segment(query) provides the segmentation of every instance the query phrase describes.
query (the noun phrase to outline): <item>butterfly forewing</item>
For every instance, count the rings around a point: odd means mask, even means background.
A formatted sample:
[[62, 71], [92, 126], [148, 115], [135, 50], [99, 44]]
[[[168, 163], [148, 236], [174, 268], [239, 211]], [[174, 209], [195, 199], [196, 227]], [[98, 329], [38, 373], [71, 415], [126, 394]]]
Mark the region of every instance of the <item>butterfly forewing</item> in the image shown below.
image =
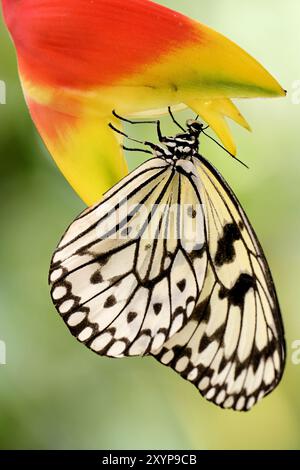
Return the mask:
[[[204, 247], [204, 216], [198, 196], [185, 175], [179, 173], [161, 159], [152, 159], [141, 166], [107, 193], [101, 203], [85, 211], [70, 225], [53, 256], [50, 272], [51, 294], [56, 307], [73, 334], [82, 342], [99, 354], [117, 357], [128, 355], [143, 355], [155, 351], [186, 324], [193, 311], [202, 288], [207, 267], [207, 256]], [[181, 243], [183, 226], [185, 243]]]

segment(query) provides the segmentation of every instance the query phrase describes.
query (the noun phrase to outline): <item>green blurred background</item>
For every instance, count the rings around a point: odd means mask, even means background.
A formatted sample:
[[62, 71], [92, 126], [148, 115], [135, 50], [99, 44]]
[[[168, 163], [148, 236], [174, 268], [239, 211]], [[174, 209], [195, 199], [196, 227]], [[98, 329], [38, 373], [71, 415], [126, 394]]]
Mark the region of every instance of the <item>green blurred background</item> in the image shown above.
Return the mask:
[[[298, 0], [286, 0], [283, 5], [273, 0], [205, 0], [197, 1], [163, 0], [158, 2], [198, 19], [228, 36], [256, 57], [290, 91], [287, 99], [243, 101], [238, 104], [254, 128], [252, 135], [234, 125], [234, 134], [238, 143], [240, 157], [250, 165], [251, 171], [246, 170], [209, 142], [203, 142], [202, 151], [219, 169], [236, 192], [253, 224], [266, 252], [276, 283], [283, 313], [289, 354], [284, 378], [279, 388], [248, 414], [224, 411], [202, 399], [194, 387], [151, 358], [113, 360], [99, 357], [82, 346], [70, 335], [51, 303], [47, 281], [49, 262], [53, 250], [65, 227], [83, 209], [83, 204], [68, 185], [49, 157], [29, 118], [18, 80], [14, 50], [0, 18], [0, 79], [7, 83], [7, 105], [0, 105], [0, 197], [1, 219], [0, 268], [0, 338], [7, 344], [7, 365], [0, 366], [0, 448], [5, 449], [106, 449], [126, 448], [213, 449], [300, 449], [300, 366], [292, 363], [292, 342], [300, 338], [299, 262], [300, 224], [299, 212], [300, 194], [299, 122], [300, 118], [300, 105], [293, 104], [293, 84], [300, 76], [300, 4]], [[152, 126], [134, 128], [135, 135], [149, 133], [154, 138]], [[174, 132], [168, 121], [163, 119], [164, 132]], [[130, 167], [134, 166], [138, 160], [130, 154]], [[178, 119], [185, 119], [187, 113], [178, 113]]]

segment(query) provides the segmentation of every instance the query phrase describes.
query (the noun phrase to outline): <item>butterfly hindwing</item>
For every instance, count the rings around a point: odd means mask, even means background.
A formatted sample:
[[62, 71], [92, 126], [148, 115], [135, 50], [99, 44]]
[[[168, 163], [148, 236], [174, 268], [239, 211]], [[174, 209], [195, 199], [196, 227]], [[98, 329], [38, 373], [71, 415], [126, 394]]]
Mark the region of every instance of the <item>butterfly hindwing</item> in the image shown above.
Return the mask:
[[259, 400], [273, 389], [281, 379], [285, 360], [285, 346], [283, 329], [279, 307], [273, 282], [264, 254], [249, 222], [236, 198], [224, 180], [214, 168], [202, 158], [194, 160], [197, 175], [196, 182], [203, 207], [206, 228], [208, 265], [205, 284], [196, 307], [188, 323], [154, 354], [159, 361], [171, 367], [196, 386], [204, 397], [220, 406], [237, 410], [249, 410]]

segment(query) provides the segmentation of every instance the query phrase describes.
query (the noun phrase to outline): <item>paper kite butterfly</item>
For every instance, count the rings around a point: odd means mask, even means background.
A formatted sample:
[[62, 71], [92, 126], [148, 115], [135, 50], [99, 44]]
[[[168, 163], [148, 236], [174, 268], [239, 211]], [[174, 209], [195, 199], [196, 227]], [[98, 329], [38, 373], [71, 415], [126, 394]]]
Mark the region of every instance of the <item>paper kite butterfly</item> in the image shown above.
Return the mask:
[[181, 128], [181, 132], [173, 137], [164, 137], [157, 120], [159, 143], [143, 142], [153, 157], [141, 165], [107, 192], [101, 202], [85, 210], [67, 229], [53, 255], [49, 276], [52, 298], [56, 308], [73, 335], [81, 342], [100, 355], [114, 357], [151, 355], [164, 364], [171, 367], [184, 378], [194, 384], [205, 398], [224, 408], [246, 411], [276, 387], [282, 377], [285, 360], [285, 346], [283, 326], [274, 285], [265, 256], [249, 221], [234, 194], [218, 171], [199, 154], [199, 138], [206, 128], [197, 120], [188, 120], [185, 129], [177, 123], [170, 109], [172, 120]]

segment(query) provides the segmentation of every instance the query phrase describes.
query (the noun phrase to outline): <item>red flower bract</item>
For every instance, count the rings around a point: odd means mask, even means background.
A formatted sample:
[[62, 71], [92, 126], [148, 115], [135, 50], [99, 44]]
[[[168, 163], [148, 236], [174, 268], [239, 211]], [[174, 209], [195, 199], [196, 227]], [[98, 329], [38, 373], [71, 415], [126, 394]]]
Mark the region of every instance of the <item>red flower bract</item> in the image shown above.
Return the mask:
[[[75, 0], [54, 0], [48, 1], [38, 0], [2, 0], [6, 21], [11, 32], [18, 52], [19, 62], [22, 72], [31, 79], [48, 85], [86, 87], [109, 85], [136, 71], [145, 64], [159, 61], [159, 57], [173, 48], [181, 47], [197, 38], [199, 42], [199, 31], [193, 28], [193, 21], [177, 13], [170, 15], [168, 10], [159, 5], [141, 0], [103, 0], [99, 1]], [[145, 16], [145, 3], [149, 12]]]

